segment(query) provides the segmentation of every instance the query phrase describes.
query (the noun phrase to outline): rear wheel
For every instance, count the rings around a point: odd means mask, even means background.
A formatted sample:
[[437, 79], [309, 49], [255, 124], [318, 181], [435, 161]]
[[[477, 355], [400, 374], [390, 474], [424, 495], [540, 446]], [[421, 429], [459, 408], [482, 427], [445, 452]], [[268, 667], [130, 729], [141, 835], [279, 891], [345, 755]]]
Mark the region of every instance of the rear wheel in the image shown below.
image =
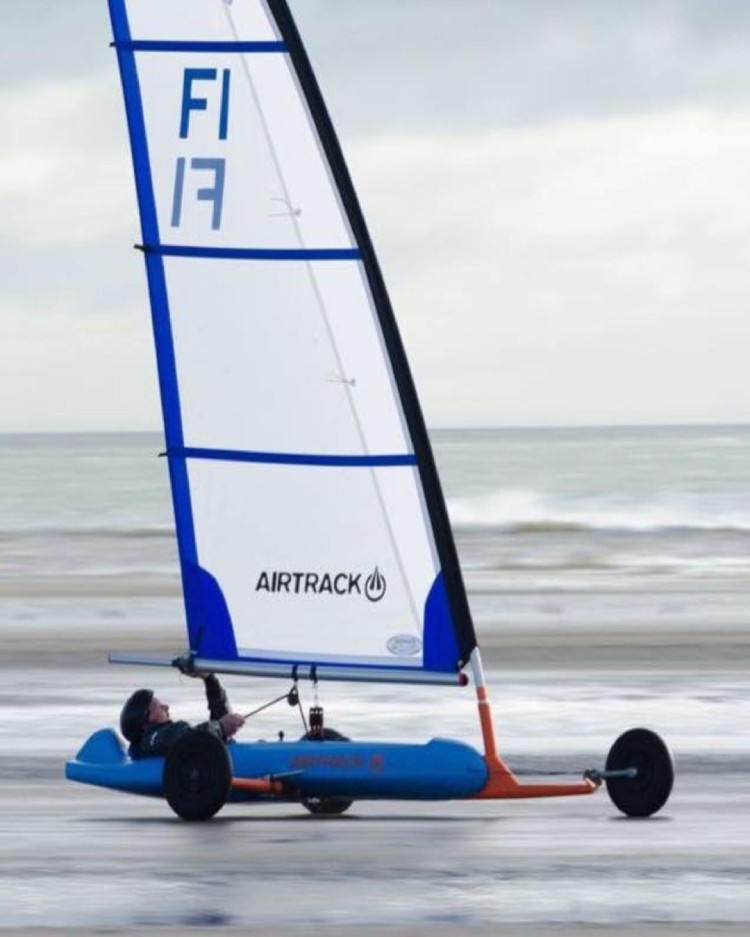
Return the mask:
[[195, 729], [187, 733], [178, 741], [167, 755], [163, 776], [164, 793], [172, 810], [183, 819], [189, 821], [204, 821], [210, 819], [223, 807], [230, 793], [232, 774], [230, 758], [226, 748], [221, 740], [207, 731]]
[[[346, 812], [351, 806], [353, 801], [349, 799], [336, 797], [326, 797], [320, 798], [309, 797], [301, 799], [302, 804], [311, 814], [319, 816], [337, 816]], [[314, 736], [309, 732], [303, 736], [302, 740], [325, 742], [347, 742], [351, 740], [334, 729], [324, 728], [321, 736]]]
[[606, 763], [606, 771], [622, 771], [635, 768], [635, 777], [618, 777], [606, 779], [607, 790], [612, 801], [621, 812], [630, 817], [645, 817], [653, 815], [663, 807], [670, 795], [674, 779], [674, 769], [671, 755], [664, 741], [652, 730], [637, 728], [626, 732], [617, 739], [610, 750]]

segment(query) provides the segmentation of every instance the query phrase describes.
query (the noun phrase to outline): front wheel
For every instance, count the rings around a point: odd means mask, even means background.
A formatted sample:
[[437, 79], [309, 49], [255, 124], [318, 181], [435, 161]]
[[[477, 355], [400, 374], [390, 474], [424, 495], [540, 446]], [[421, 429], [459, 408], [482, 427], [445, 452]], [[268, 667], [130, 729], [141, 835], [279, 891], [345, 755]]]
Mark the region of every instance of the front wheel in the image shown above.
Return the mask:
[[648, 817], [659, 811], [668, 800], [674, 782], [674, 767], [670, 752], [663, 740], [653, 731], [642, 728], [635, 728], [624, 733], [615, 742], [609, 752], [606, 763], [606, 771], [618, 771], [636, 770], [633, 777], [623, 776], [606, 779], [607, 790], [612, 801], [618, 809], [628, 817]]
[[173, 811], [185, 821], [205, 821], [214, 816], [224, 805], [229, 797], [232, 775], [231, 762], [225, 745], [219, 738], [204, 730], [193, 729], [178, 740], [168, 754], [165, 763], [163, 775], [163, 785], [166, 798]]
[[[350, 799], [335, 797], [307, 797], [300, 800], [304, 807], [312, 814], [318, 816], [339, 816], [346, 812], [354, 802]], [[308, 731], [301, 740], [323, 742], [347, 742], [351, 740], [334, 729], [324, 728], [321, 736], [314, 736]]]

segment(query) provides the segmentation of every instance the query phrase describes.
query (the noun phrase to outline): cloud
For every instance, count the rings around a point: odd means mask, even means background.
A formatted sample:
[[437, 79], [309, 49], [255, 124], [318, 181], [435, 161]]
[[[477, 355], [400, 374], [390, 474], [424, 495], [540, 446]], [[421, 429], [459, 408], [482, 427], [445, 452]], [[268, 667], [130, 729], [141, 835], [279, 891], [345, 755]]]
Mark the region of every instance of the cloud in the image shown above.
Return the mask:
[[0, 93], [0, 124], [7, 128], [0, 160], [0, 243], [36, 248], [59, 244], [88, 245], [114, 234], [125, 237], [134, 217], [132, 191], [123, 183], [128, 173], [126, 141], [118, 122], [111, 119], [116, 105], [118, 117], [122, 106], [119, 100], [113, 101], [114, 83], [104, 79], [80, 78], [6, 89]]
[[[656, 114], [554, 122], [541, 126], [451, 135], [390, 136], [356, 142], [350, 156], [420, 385], [427, 388], [426, 409], [434, 422], [515, 422], [659, 419], [742, 419], [750, 400], [744, 365], [738, 351], [748, 340], [746, 275], [750, 226], [743, 201], [744, 169], [750, 159], [750, 109], [715, 113], [703, 108], [680, 108]], [[697, 373], [722, 388], [709, 401]]]
[[13, 390], [0, 395], [0, 425], [5, 432], [47, 431], [116, 431], [158, 427], [158, 397], [152, 345], [143, 308], [121, 308], [116, 315], [105, 316], [82, 313], [75, 290], [71, 288], [68, 292], [36, 297], [30, 305], [0, 305], [0, 319], [3, 324], [3, 341], [0, 345], [0, 365], [4, 386]]
[[[346, 153], [380, 256], [429, 420], [434, 423], [518, 423], [746, 419], [750, 397], [741, 350], [747, 347], [748, 224], [744, 208], [750, 129], [750, 5], [732, 0], [700, 5], [684, 0], [634, 0], [625, 5], [592, 0], [470, 0], [457, 6], [454, 0], [291, 0]], [[114, 374], [136, 395], [155, 381], [142, 260], [128, 252], [139, 236], [127, 132], [104, 3], [30, 1], [9, 6], [0, 71], [0, 120], [5, 129], [0, 156], [0, 313], [4, 340], [0, 358], [8, 388], [0, 427], [71, 426], [156, 426], [159, 414], [150, 391], [137, 399], [113, 388]], [[51, 413], [42, 406], [61, 386], [70, 392]]]
[[600, 0], [469, 0], [457, 5], [454, 0], [350, 0], [336, 5], [335, 27], [330, 18], [331, 0], [295, 0], [293, 8], [336, 121], [347, 136], [365, 134], [374, 122], [384, 129], [426, 131], [540, 123], [576, 117], [590, 119], [671, 109], [696, 103], [710, 108], [739, 106], [750, 101], [750, 7], [740, 0], [696, 4], [687, 0], [630, 0], [626, 3], [605, 3]]
[[6, 431], [37, 430], [133, 429], [158, 426], [158, 404], [142, 261], [129, 251], [139, 229], [121, 101], [115, 75], [108, 79], [99, 75], [6, 85], [0, 93], [0, 122], [6, 129], [0, 160], [0, 318], [3, 340], [0, 346], [0, 371], [6, 391], [0, 400], [0, 427]]

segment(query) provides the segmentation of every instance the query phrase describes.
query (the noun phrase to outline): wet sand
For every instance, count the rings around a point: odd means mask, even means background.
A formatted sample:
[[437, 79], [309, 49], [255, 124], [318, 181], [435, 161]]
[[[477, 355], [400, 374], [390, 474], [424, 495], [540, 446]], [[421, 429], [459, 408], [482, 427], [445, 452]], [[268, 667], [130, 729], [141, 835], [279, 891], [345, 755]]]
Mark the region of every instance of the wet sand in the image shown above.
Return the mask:
[[[750, 625], [745, 620], [711, 627], [672, 626], [666, 629], [661, 622], [639, 627], [608, 625], [606, 629], [598, 630], [588, 626], [576, 628], [567, 623], [524, 623], [522, 628], [507, 628], [503, 634], [487, 633], [482, 635], [482, 655], [486, 667], [539, 669], [584, 666], [588, 668], [649, 668], [672, 671], [695, 667], [705, 670], [750, 669]], [[27, 627], [8, 625], [3, 627], [3, 653], [0, 659], [0, 669], [32, 664], [41, 667], [90, 666], [100, 668], [112, 651], [170, 655], [184, 653], [184, 632], [177, 622], [173, 629], [154, 628], [146, 624], [126, 631], [102, 628], [98, 631], [83, 628], [77, 632], [47, 630], [31, 636]]]
[[[413, 937], [451, 935], [662, 937], [747, 934], [750, 926], [750, 802], [746, 769], [749, 739], [745, 719], [749, 635], [740, 627], [699, 634], [654, 629], [644, 638], [624, 628], [592, 642], [590, 631], [533, 629], [490, 640], [484, 652], [497, 705], [496, 720], [514, 759], [533, 753], [540, 770], [586, 759], [633, 714], [651, 714], [664, 722], [677, 751], [678, 781], [667, 809], [651, 821], [624, 821], [601, 791], [593, 797], [537, 802], [358, 803], [340, 820], [313, 819], [299, 805], [228, 807], [210, 824], [188, 825], [173, 817], [166, 804], [64, 782], [63, 765], [90, 731], [112, 720], [125, 689], [147, 678], [142, 670], [106, 666], [112, 636], [83, 629], [64, 642], [54, 633], [30, 635], [17, 628], [4, 636], [0, 690], [6, 711], [0, 772], [0, 934], [143, 934], [234, 934]], [[408, 706], [388, 688], [357, 689], [359, 703], [349, 715], [354, 737], [385, 736], [407, 723], [417, 738], [464, 733], [453, 696], [438, 713], [431, 696], [410, 693]], [[117, 649], [177, 651], [171, 633], [142, 628]], [[195, 681], [178, 680], [168, 671], [149, 672], [149, 681], [167, 685], [180, 708], [195, 697]], [[246, 687], [252, 699], [268, 691], [262, 680], [230, 686], [233, 697]], [[564, 709], [583, 681], [587, 692], [572, 709]], [[727, 714], [737, 711], [737, 724], [728, 725]]]
[[[747, 925], [683, 925], [601, 926], [581, 924], [576, 926], [556, 925], [509, 925], [499, 923], [491, 926], [464, 929], [455, 927], [409, 928], [379, 928], [364, 927], [305, 928], [299, 931], [238, 928], [191, 928], [186, 932], [192, 937], [216, 937], [217, 933], [225, 937], [260, 934], [264, 937], [293, 937], [302, 932], [308, 937], [348, 937], [355, 933], [359, 937], [460, 937], [547, 937], [717, 937], [746, 937]], [[57, 928], [2, 930], [7, 937], [68, 937], [70, 930]], [[117, 929], [95, 930], [87, 929], [75, 931], [81, 937], [142, 937], [143, 930], [125, 930]], [[184, 937], [185, 929], [159, 928], [154, 931], [160, 937]]]

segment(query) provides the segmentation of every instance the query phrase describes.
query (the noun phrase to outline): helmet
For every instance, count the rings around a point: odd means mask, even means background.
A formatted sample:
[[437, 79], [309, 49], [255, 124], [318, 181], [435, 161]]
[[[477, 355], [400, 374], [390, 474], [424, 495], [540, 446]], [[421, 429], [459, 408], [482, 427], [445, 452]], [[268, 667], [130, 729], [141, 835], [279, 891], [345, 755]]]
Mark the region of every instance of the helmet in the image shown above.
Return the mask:
[[150, 704], [154, 696], [153, 690], [147, 689], [139, 689], [130, 696], [123, 707], [120, 718], [120, 729], [125, 738], [132, 744], [139, 744], [148, 716]]

